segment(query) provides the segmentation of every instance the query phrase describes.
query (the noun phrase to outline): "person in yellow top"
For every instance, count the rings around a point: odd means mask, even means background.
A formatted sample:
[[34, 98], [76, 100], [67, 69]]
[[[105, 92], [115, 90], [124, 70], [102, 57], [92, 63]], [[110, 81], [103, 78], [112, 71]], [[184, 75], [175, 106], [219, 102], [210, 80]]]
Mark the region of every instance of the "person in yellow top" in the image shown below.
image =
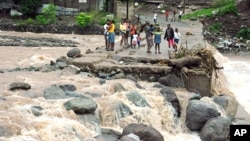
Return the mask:
[[115, 39], [115, 31], [114, 33], [115, 29], [115, 26], [112, 20], [109, 21], [109, 26], [108, 30], [109, 34], [109, 42], [108, 40], [109, 44], [107, 51], [114, 51]]
[[120, 46], [124, 45], [123, 44], [123, 42], [125, 46], [126, 45], [125, 38], [126, 31], [126, 27], [124, 23], [125, 23], [123, 18], [120, 24], [120, 33], [122, 38], [121, 38], [120, 42]]

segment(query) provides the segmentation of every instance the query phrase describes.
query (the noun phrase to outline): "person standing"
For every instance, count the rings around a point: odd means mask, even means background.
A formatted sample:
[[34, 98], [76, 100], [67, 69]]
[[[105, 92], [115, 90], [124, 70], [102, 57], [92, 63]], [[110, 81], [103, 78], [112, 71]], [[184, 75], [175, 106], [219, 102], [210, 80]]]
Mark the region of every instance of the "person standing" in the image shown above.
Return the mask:
[[130, 27], [130, 37], [131, 37], [130, 41], [131, 49], [133, 46], [132, 44], [133, 36], [136, 32], [136, 26], [133, 24], [131, 24]]
[[181, 10], [179, 10], [179, 20], [180, 22], [182, 17], [183, 11]]
[[105, 43], [106, 51], [108, 48], [108, 27], [109, 21], [108, 19], [103, 27], [104, 31], [104, 35]]
[[138, 35], [136, 31], [135, 32], [133, 35], [132, 46], [132, 48], [136, 49], [134, 48], [136, 48]]
[[144, 28], [144, 29], [146, 36], [147, 49], [147, 53], [151, 53], [151, 51], [150, 51], [153, 45], [152, 46], [153, 42], [152, 44], [151, 39], [152, 37], [150, 29], [149, 22], [146, 22], [146, 24]]
[[140, 33], [138, 33], [137, 40], [137, 44], [139, 49], [141, 44], [141, 39], [142, 39], [140, 35]]
[[167, 9], [166, 10], [165, 12], [166, 22], [168, 22], [169, 13]]
[[176, 18], [176, 10], [174, 8], [173, 13], [172, 21], [175, 22]]
[[160, 28], [161, 27], [157, 27], [155, 32], [153, 32], [154, 36], [155, 49], [155, 53], [156, 55], [158, 51], [158, 54], [161, 54], [160, 50], [161, 36], [162, 32]]
[[126, 22], [122, 19], [120, 25], [120, 33], [121, 35], [120, 46], [123, 46], [123, 44], [126, 45], [125, 38], [126, 31], [126, 27], [124, 23]]
[[178, 48], [177, 44], [178, 45], [181, 34], [179, 33], [178, 28], [175, 28], [174, 35], [174, 45], [175, 43], [174, 48], [176, 52], [177, 50], [177, 46]]
[[109, 37], [108, 35], [109, 41], [108, 39], [109, 42], [108, 51], [114, 51], [115, 37], [115, 31], [114, 33], [115, 29], [114, 21], [111, 21], [110, 19], [109, 24], [109, 29], [108, 27]]
[[174, 31], [170, 24], [168, 24], [167, 27], [166, 32], [165, 30], [164, 40], [167, 40], [169, 48], [173, 47], [171, 48], [173, 48], [174, 42]]
[[157, 22], [157, 13], [155, 13], [153, 18], [154, 20], [155, 25]]

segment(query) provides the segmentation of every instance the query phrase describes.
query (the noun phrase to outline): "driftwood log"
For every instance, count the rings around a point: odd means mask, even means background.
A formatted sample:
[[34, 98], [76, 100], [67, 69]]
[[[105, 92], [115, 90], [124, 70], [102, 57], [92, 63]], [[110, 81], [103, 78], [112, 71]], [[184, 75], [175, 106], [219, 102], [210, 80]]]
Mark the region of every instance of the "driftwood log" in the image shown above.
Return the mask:
[[187, 67], [188, 68], [192, 66], [199, 66], [201, 64], [202, 60], [202, 58], [198, 56], [191, 56], [189, 57], [185, 57], [178, 59], [170, 59], [168, 62], [168, 66], [169, 66], [180, 69], [183, 67]]

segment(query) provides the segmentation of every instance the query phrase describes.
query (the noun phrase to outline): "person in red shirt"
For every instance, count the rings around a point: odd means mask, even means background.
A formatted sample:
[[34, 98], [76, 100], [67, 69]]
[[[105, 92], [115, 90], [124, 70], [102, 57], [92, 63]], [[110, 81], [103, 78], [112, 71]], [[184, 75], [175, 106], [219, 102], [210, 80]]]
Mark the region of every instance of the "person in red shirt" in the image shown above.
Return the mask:
[[165, 11], [166, 21], [168, 21], [169, 14], [167, 8]]

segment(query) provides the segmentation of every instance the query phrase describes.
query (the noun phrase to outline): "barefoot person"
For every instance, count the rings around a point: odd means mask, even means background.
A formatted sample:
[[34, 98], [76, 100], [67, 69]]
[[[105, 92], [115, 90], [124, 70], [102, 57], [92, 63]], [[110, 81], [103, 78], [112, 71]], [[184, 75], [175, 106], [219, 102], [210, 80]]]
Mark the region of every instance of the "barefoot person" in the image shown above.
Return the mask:
[[109, 34], [108, 39], [109, 37], [108, 41], [109, 41], [108, 51], [114, 51], [115, 37], [115, 32], [114, 34], [115, 28], [115, 26], [113, 21], [111, 20], [110, 19], [109, 24], [108, 30]]

